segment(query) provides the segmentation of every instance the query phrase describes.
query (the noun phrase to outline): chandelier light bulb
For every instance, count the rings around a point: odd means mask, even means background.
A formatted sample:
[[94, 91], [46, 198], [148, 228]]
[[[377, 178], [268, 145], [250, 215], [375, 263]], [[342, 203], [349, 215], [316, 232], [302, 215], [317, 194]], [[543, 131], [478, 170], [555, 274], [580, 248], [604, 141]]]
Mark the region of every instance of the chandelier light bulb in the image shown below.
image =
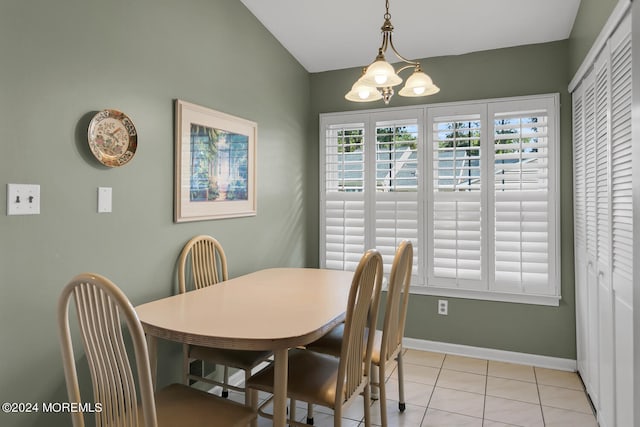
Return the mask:
[[358, 89], [358, 96], [363, 100], [367, 99], [369, 96], [371, 92], [368, 87], [362, 86]]

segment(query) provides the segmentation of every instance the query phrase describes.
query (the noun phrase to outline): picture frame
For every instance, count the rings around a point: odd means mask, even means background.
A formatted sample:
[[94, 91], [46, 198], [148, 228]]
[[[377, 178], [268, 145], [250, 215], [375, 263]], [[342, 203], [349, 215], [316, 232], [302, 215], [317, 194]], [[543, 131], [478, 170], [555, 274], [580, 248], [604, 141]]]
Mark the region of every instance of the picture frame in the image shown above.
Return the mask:
[[256, 159], [257, 123], [181, 100], [175, 100], [175, 180], [174, 221], [178, 223], [183, 222], [254, 216], [257, 214], [256, 201]]

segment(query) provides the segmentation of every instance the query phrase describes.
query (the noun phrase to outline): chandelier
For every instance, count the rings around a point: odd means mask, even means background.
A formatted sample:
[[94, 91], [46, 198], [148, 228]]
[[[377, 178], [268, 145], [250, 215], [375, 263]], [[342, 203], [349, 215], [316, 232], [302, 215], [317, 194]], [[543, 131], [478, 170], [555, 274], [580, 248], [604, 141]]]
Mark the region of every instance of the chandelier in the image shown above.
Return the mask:
[[[347, 100], [355, 102], [369, 102], [383, 99], [386, 105], [394, 94], [393, 87], [401, 84], [403, 80], [398, 74], [406, 69], [413, 69], [413, 73], [408, 78], [403, 88], [398, 92], [400, 96], [411, 97], [416, 97], [432, 95], [440, 91], [428, 75], [423, 72], [419, 62], [408, 60], [399, 53], [394, 46], [392, 38], [393, 26], [390, 21], [391, 17], [389, 10], [389, 0], [386, 0], [386, 12], [384, 16], [384, 22], [381, 28], [383, 37], [377, 56], [373, 62], [363, 69], [361, 77], [355, 82], [351, 89], [345, 96]], [[385, 58], [385, 53], [389, 47], [400, 60], [407, 64], [403, 66], [396, 72], [393, 67]]]

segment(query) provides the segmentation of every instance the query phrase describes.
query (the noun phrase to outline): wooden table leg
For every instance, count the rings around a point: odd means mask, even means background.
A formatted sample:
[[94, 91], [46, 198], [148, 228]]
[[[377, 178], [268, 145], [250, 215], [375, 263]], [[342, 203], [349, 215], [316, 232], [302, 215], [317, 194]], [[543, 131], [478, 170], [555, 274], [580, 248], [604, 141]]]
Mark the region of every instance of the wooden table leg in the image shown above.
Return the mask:
[[286, 427], [286, 421], [287, 389], [288, 367], [288, 349], [278, 349], [274, 351], [274, 386], [273, 415], [274, 413], [273, 424], [274, 427]]
[[156, 390], [157, 384], [157, 337], [147, 334], [147, 343], [148, 351], [150, 366], [151, 371], [152, 383], [154, 390]]

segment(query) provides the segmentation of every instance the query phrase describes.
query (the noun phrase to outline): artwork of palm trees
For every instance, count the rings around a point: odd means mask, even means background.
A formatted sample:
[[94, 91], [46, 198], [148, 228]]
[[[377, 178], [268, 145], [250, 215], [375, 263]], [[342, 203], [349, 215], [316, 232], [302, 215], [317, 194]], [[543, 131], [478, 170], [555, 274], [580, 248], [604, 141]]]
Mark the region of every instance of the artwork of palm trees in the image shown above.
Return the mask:
[[190, 202], [199, 202], [248, 200], [248, 171], [249, 139], [247, 135], [238, 134], [192, 123], [190, 129]]

